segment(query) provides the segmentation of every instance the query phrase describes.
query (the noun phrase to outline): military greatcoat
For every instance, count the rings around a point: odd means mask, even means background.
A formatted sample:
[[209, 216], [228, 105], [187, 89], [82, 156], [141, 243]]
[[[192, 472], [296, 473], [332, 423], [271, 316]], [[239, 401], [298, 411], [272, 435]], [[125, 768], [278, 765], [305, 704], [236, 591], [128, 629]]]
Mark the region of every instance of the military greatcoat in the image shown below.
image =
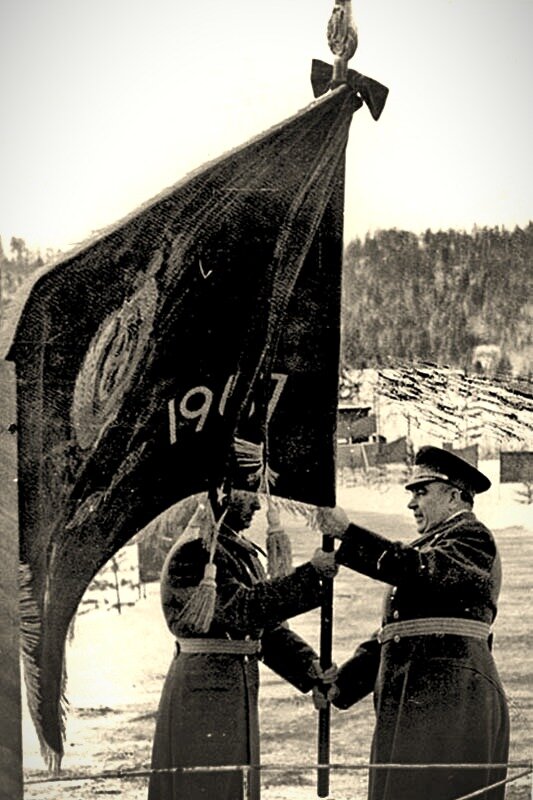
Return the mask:
[[[152, 767], [239, 765], [259, 764], [258, 690], [259, 684], [258, 656], [234, 654], [180, 652], [178, 645], [165, 682], [158, 712], [152, 758]], [[267, 581], [256, 547], [242, 537], [220, 531], [215, 559], [217, 567], [217, 600], [214, 618], [209, 631], [201, 638], [235, 640], [261, 640], [260, 658], [272, 669], [302, 692], [309, 692], [314, 681], [312, 663], [317, 657], [315, 651], [287, 626], [284, 620], [318, 606], [321, 601], [321, 582], [315, 569], [309, 563], [298, 567], [289, 576]], [[152, 774], [149, 787], [149, 800], [259, 800], [259, 773], [251, 771], [244, 789], [241, 772], [222, 771], [213, 773]], [[202, 577], [207, 554], [200, 540], [177, 542], [163, 566], [161, 586], [163, 610], [171, 632], [182, 641], [197, 636], [179, 621], [180, 612]]]
[[[386, 764], [507, 764], [509, 741], [509, 723], [507, 703], [491, 651], [492, 635], [485, 639], [449, 634], [397, 636], [380, 644], [379, 633], [359, 646], [352, 657], [341, 668], [338, 683], [340, 693], [334, 704], [344, 710], [373, 690], [376, 719], [370, 762]], [[396, 542], [351, 524], [336, 555], [340, 563], [389, 585], [385, 596], [383, 624], [431, 618], [456, 618], [491, 623], [495, 617], [501, 582], [500, 561], [492, 533], [469, 511], [459, 513], [408, 545]], [[452, 768], [418, 769], [383, 768], [369, 771], [369, 800], [452, 800], [506, 778], [506, 768]], [[504, 800], [504, 787], [479, 795], [482, 800]]]

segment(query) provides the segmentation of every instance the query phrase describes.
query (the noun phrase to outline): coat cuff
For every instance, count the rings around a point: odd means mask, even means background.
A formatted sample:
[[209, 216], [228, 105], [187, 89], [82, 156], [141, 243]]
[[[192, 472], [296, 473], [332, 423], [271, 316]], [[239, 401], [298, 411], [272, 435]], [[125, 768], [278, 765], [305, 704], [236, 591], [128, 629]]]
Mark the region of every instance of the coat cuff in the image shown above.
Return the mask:
[[380, 535], [355, 524], [351, 523], [344, 534], [340, 546], [336, 552], [336, 561], [342, 565], [373, 578], [383, 579], [380, 573], [380, 560], [392, 545], [391, 541]]

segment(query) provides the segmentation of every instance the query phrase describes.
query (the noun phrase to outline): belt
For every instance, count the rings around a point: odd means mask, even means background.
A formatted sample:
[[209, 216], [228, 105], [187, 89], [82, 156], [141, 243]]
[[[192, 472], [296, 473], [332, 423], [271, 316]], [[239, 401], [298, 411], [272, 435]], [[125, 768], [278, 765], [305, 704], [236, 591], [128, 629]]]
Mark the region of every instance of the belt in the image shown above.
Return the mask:
[[378, 634], [378, 640], [382, 643], [392, 640], [397, 642], [404, 637], [432, 635], [453, 635], [483, 639], [488, 639], [490, 632], [490, 624], [479, 621], [461, 618], [433, 617], [409, 620], [385, 625], [380, 630]]
[[260, 651], [261, 642], [256, 640], [238, 640], [207, 638], [176, 638], [177, 643], [178, 653], [194, 653], [244, 655], [257, 655]]

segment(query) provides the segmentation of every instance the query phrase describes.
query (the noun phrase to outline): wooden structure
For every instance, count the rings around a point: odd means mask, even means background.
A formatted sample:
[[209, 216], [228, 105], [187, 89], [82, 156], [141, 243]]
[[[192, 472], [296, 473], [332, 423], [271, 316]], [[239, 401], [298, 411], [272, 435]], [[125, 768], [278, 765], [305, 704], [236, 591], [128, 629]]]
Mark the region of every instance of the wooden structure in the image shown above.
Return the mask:
[[502, 451], [500, 454], [500, 483], [523, 483], [528, 484], [533, 483], [533, 452], [529, 451]]
[[17, 466], [15, 376], [13, 365], [0, 360], [0, 598], [0, 650], [2, 663], [0, 676], [0, 800], [22, 800], [23, 794], [22, 769], [21, 695], [19, 656], [18, 516], [17, 511]]
[[371, 467], [376, 467], [388, 464], [408, 464], [408, 445], [406, 436], [390, 442], [371, 441], [352, 444], [338, 444], [337, 449], [337, 465], [338, 469], [348, 468], [353, 470], [360, 469], [365, 470]]
[[370, 414], [371, 408], [368, 406], [363, 407], [351, 405], [340, 405], [337, 410], [337, 441], [340, 443], [352, 443], [368, 441], [371, 435], [376, 432], [376, 419], [375, 415]]

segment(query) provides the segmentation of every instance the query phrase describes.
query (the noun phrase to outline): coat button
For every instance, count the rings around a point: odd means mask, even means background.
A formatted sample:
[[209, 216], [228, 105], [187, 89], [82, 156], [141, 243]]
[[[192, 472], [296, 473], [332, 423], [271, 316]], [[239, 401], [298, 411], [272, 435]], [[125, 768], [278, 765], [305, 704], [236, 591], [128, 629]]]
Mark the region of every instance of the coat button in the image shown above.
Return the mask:
[[397, 591], [397, 587], [395, 585], [391, 590], [391, 598], [394, 597]]
[[400, 618], [399, 617], [399, 613], [398, 610], [394, 610], [393, 614], [393, 618], [396, 619]]
[[393, 638], [394, 642], [396, 643], [400, 642], [400, 636], [396, 634]]

